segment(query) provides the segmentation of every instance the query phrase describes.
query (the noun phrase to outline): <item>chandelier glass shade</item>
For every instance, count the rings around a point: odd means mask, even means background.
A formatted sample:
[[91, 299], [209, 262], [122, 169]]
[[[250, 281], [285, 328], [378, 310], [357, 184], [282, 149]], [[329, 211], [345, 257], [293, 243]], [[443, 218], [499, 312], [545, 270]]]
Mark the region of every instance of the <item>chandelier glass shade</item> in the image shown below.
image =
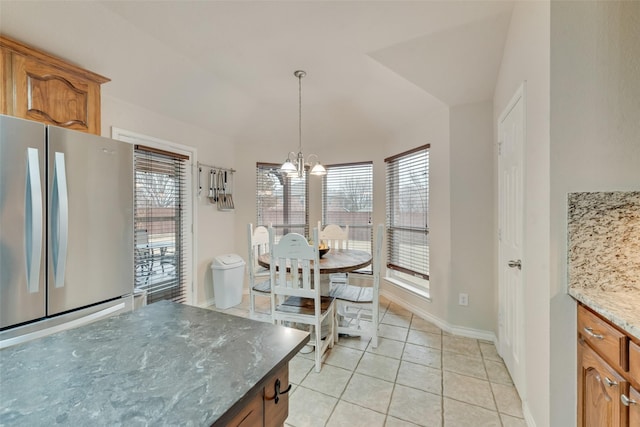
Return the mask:
[[[319, 162], [317, 154], [310, 154], [305, 161], [305, 160], [302, 148], [302, 115], [301, 92], [301, 79], [306, 76], [306, 72], [302, 70], [298, 70], [294, 72], [294, 76], [298, 78], [299, 84], [299, 143], [297, 155], [294, 151], [288, 153], [286, 160], [279, 169], [289, 177], [296, 177], [301, 178], [304, 176], [305, 166], [310, 166], [310, 174], [319, 176], [326, 175], [326, 170], [323, 165]], [[315, 158], [315, 162], [312, 163], [312, 158]]]

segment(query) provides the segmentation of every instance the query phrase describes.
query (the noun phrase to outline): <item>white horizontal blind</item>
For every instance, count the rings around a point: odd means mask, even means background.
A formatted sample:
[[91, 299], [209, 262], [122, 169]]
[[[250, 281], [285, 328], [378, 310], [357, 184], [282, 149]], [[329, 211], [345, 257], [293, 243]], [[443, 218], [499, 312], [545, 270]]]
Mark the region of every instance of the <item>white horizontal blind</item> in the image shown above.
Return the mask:
[[134, 153], [135, 181], [135, 210], [134, 214], [135, 230], [135, 287], [147, 290], [147, 302], [151, 303], [161, 300], [169, 300], [183, 303], [186, 299], [186, 276], [185, 238], [187, 234], [185, 217], [186, 199], [186, 177], [188, 165], [188, 157], [147, 147], [136, 145]]
[[256, 172], [256, 224], [264, 226], [272, 225], [276, 231], [276, 238], [288, 233], [293, 232], [308, 236], [309, 231], [308, 220], [308, 172], [301, 178], [288, 176], [280, 171], [280, 165], [265, 163], [257, 163]]
[[[372, 252], [373, 248], [372, 214], [373, 208], [373, 162], [356, 163], [332, 165], [326, 165], [327, 174], [323, 177], [322, 196], [322, 226], [324, 227], [329, 224], [336, 224], [342, 227], [349, 225], [349, 248]], [[371, 265], [361, 271], [364, 272], [371, 272]]]
[[429, 145], [425, 145], [401, 154], [385, 159], [386, 166], [387, 246], [388, 251], [387, 262], [387, 268], [425, 280], [429, 280], [429, 253], [428, 230], [429, 172]]

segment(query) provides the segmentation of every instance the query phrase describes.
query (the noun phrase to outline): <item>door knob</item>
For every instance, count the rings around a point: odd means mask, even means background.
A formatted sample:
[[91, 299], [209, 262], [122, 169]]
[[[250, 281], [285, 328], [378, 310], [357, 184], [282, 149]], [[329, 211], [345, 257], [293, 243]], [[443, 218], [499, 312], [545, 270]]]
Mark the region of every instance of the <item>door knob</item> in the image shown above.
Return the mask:
[[519, 268], [517, 269], [521, 270], [522, 266], [521, 260], [517, 259], [519, 260], [512, 260], [508, 261], [508, 266], [511, 268]]

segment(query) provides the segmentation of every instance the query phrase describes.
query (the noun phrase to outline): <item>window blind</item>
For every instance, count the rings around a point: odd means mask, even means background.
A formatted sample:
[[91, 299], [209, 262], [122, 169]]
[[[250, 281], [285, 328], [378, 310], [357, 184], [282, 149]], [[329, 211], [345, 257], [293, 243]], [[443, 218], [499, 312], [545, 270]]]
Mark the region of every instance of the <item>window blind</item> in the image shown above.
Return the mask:
[[[373, 162], [361, 162], [348, 164], [326, 165], [327, 174], [323, 177], [322, 196], [322, 227], [331, 224], [336, 224], [342, 227], [349, 225], [349, 242], [350, 248], [373, 252], [373, 244], [372, 216], [373, 208]], [[364, 271], [372, 271], [369, 265]]]
[[385, 159], [386, 167], [387, 249], [387, 268], [420, 279], [429, 280], [428, 206], [429, 196], [429, 144], [414, 149]]
[[280, 170], [280, 165], [267, 163], [257, 163], [256, 172], [256, 224], [264, 226], [272, 225], [275, 229], [277, 238], [291, 232], [299, 233], [305, 236], [309, 236], [308, 191], [308, 171], [302, 178], [285, 176]]
[[143, 146], [136, 144], [134, 152], [135, 184], [134, 204], [135, 242], [135, 279], [136, 287], [147, 291], [147, 302], [151, 303], [161, 300], [169, 300], [177, 302], [184, 302], [186, 298], [186, 247], [187, 225], [185, 219], [187, 173], [189, 158], [183, 155]]

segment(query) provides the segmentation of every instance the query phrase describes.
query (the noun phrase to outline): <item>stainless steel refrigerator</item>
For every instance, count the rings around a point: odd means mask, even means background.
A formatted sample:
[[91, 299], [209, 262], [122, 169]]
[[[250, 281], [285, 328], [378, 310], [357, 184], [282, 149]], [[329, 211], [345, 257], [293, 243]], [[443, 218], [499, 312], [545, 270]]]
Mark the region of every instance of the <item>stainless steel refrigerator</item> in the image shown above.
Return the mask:
[[133, 259], [133, 149], [130, 144], [93, 135], [7, 116], [0, 115], [0, 348], [131, 309], [134, 271]]

